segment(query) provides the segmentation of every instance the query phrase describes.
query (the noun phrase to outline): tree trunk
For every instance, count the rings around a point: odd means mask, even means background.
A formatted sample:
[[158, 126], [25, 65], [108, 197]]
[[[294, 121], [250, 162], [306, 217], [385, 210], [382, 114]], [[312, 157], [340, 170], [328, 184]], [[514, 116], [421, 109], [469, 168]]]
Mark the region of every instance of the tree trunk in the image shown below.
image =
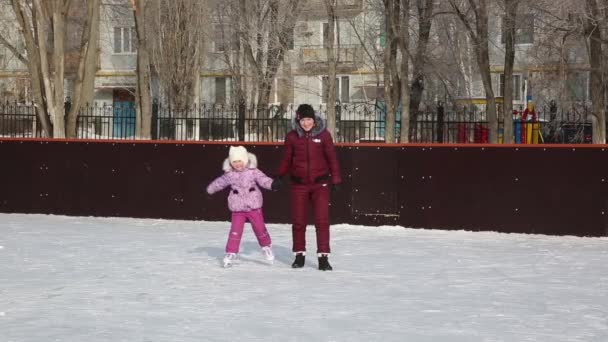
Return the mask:
[[400, 143], [409, 143], [410, 109], [410, 95], [409, 72], [409, 22], [410, 0], [401, 0], [400, 36], [401, 60], [401, 72], [400, 79], [401, 83], [400, 87], [401, 91], [401, 112]]
[[[498, 141], [497, 137], [498, 129], [498, 122], [497, 117], [495, 95], [492, 86], [492, 84], [489, 57], [489, 36], [488, 32], [489, 12], [486, 0], [480, 0], [476, 26], [477, 28], [478, 44], [476, 45], [478, 62], [486, 97], [486, 111], [489, 127], [488, 138], [490, 143], [495, 145]], [[471, 2], [475, 0], [468, 0]]]
[[[429, 41], [432, 24], [432, 17], [434, 6], [434, 0], [418, 0], [419, 5], [418, 6], [418, 43], [416, 49], [416, 53], [413, 60], [413, 77], [411, 87], [411, 101], [409, 106], [410, 110], [410, 115], [415, 117], [418, 113], [418, 112], [424, 89], [427, 46]], [[425, 3], [424, 8], [420, 5], [421, 1]]]
[[503, 115], [503, 142], [506, 144], [512, 144], [514, 141], [513, 122], [512, 118], [513, 106], [513, 72], [515, 53], [514, 45], [515, 41], [515, 27], [517, 14], [518, 0], [505, 0], [505, 17], [504, 21], [505, 25], [503, 31], [505, 35], [505, 60], [504, 64]]
[[[463, 12], [457, 3], [453, 0], [449, 0], [452, 7], [455, 11], [460, 20], [467, 30], [470, 38], [474, 45], [474, 49], [481, 79], [484, 87], [486, 100], [486, 114], [489, 125], [489, 143], [497, 143], [498, 123], [496, 111], [496, 103], [492, 87], [489, 57], [489, 39], [488, 26], [489, 12], [487, 0], [472, 0], [468, 0], [468, 8], [466, 12]], [[468, 18], [468, 11], [473, 11], [475, 20]]]
[[603, 80], [603, 70], [601, 30], [600, 23], [601, 20], [596, 0], [586, 0], [586, 6], [589, 13], [586, 24], [586, 32], [589, 38], [589, 47], [590, 77], [591, 99], [593, 106], [593, 143], [598, 144], [606, 144], [606, 113], [604, 95], [605, 97], [605, 86]]
[[48, 105], [44, 94], [45, 90], [44, 83], [44, 79], [42, 76], [40, 55], [39, 52], [40, 47], [36, 41], [37, 33], [33, 32], [38, 25], [31, 24], [37, 20], [37, 13], [34, 6], [32, 10], [31, 21], [24, 12], [25, 10], [22, 6], [19, 0], [12, 0], [12, 6], [23, 35], [27, 52], [27, 66], [30, 74], [30, 78], [34, 100], [36, 104], [36, 115], [42, 127], [45, 136], [49, 138], [53, 138], [53, 126], [48, 111]]
[[326, 106], [327, 129], [331, 134], [335, 136], [336, 120], [336, 107], [337, 101], [336, 96], [337, 86], [336, 82], [337, 66], [338, 61], [336, 59], [335, 52], [336, 42], [335, 38], [336, 12], [336, 0], [325, 0], [328, 18], [328, 43], [326, 47], [328, 70], [328, 79], [327, 83], [328, 87], [328, 98]]
[[82, 107], [91, 103], [94, 90], [94, 80], [97, 67], [97, 58], [100, 6], [100, 0], [88, 0], [88, 15], [82, 35], [82, 40], [80, 52], [81, 56], [72, 100], [72, 104], [67, 119], [66, 134], [68, 138], [73, 138], [77, 137], [77, 123], [78, 115]]
[[[208, 9], [206, 0], [179, 0], [167, 1], [151, 0], [145, 6], [145, 22], [146, 48], [151, 64], [158, 66], [155, 71], [161, 90], [160, 96], [185, 118], [193, 114], [192, 108], [197, 102], [199, 95], [197, 88], [200, 77], [201, 62], [205, 45], [203, 37], [207, 37], [205, 30], [208, 26], [207, 19], [211, 16], [205, 13]], [[182, 125], [185, 135], [188, 125]], [[230, 53], [231, 49], [227, 48], [224, 53]]]
[[386, 43], [384, 53], [384, 79], [385, 101], [385, 142], [390, 143], [395, 143], [395, 128], [396, 110], [399, 103], [400, 88], [399, 73], [397, 67], [397, 57], [399, 24], [400, 6], [399, 0], [383, 0], [384, 4], [386, 27]]
[[[270, 102], [271, 89], [272, 83], [277, 75], [278, 70], [284, 60], [288, 39], [287, 35], [294, 30], [294, 27], [304, 2], [299, 0], [280, 1], [276, 0], [269, 0], [269, 15], [264, 15], [262, 20], [269, 20], [263, 23], [258, 22], [255, 27], [249, 28], [258, 30], [255, 39], [247, 39], [243, 41], [246, 57], [256, 74], [254, 78], [257, 82], [258, 96], [257, 95], [258, 114], [260, 114], [261, 107], [265, 107], [264, 112], [267, 116], [267, 107]], [[284, 6], [285, 15], [279, 17], [279, 5]], [[259, 31], [266, 24], [269, 30]], [[251, 3], [242, 0], [242, 6]], [[267, 44], [263, 43], [267, 40]]]
[[[53, 83], [54, 79], [51, 75], [51, 71], [49, 65], [47, 39], [39, 39], [42, 37], [48, 37], [48, 26], [49, 18], [44, 18], [43, 15], [44, 10], [39, 0], [35, 0], [33, 11], [37, 14], [32, 17], [35, 23], [34, 27], [37, 29], [38, 49], [34, 52], [39, 55], [40, 67], [40, 73], [39, 77], [42, 79], [43, 89], [42, 93], [46, 103], [46, 109], [50, 119], [52, 120], [53, 126], [52, 136], [56, 138], [61, 138], [65, 136], [65, 130], [58, 130], [58, 126], [63, 129], [64, 123], [58, 123], [57, 107], [55, 104], [56, 97], [53, 91]], [[61, 116], [61, 121], [63, 121], [63, 113]]]
[[480, 50], [480, 54], [478, 57], [478, 64], [480, 68], [482, 80], [485, 92], [486, 102], [486, 113], [489, 127], [488, 136], [489, 143], [494, 144], [498, 142], [497, 136], [498, 130], [498, 124], [495, 98], [492, 86], [490, 69], [489, 60], [489, 56], [486, 48], [481, 47]]
[[146, 30], [145, 12], [146, 6], [145, 0], [134, 0], [134, 8], [135, 28], [138, 36], [137, 59], [137, 65], [136, 69], [137, 77], [137, 87], [136, 91], [137, 101], [137, 114], [136, 136], [140, 139], [151, 139], [151, 95], [150, 84], [151, 78], [150, 61], [148, 49], [148, 44]]
[[[82, 84], [86, 82], [91, 87], [87, 89], [87, 94], [92, 98], [94, 74], [96, 70], [97, 34], [99, 27], [99, 0], [88, 0], [89, 9], [82, 34], [81, 52], [71, 114], [65, 114], [65, 65], [67, 20], [73, 0], [62, 0], [46, 1], [38, 0], [26, 1], [12, 0], [12, 6], [20, 26], [26, 45], [28, 59], [27, 61], [36, 108], [37, 115], [47, 137], [54, 137], [59, 138], [76, 136], [76, 116], [81, 105], [83, 92]], [[92, 38], [91, 32], [96, 32]], [[96, 7], [96, 13], [92, 11]], [[87, 50], [93, 50], [90, 54]]]
[[64, 104], [65, 100], [64, 89], [65, 69], [64, 65], [65, 53], [66, 25], [66, 8], [64, 8], [62, 2], [55, 2], [52, 16], [53, 40], [54, 44], [53, 51], [53, 83], [51, 87], [54, 98], [54, 137], [63, 139], [66, 135], [65, 126], [65, 108]]

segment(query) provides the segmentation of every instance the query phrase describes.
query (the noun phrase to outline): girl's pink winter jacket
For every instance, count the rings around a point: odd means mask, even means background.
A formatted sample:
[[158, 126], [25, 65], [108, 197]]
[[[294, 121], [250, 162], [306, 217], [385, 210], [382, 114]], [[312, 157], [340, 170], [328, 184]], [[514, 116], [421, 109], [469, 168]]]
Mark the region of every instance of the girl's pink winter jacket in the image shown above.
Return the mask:
[[253, 154], [249, 153], [249, 161], [246, 169], [240, 172], [233, 170], [227, 158], [224, 162], [223, 169], [225, 173], [210, 183], [207, 188], [209, 195], [222, 190], [230, 186], [230, 192], [228, 198], [228, 206], [230, 211], [235, 212], [244, 212], [262, 208], [263, 204], [263, 196], [259, 187], [269, 190], [271, 189], [272, 179], [257, 168], [257, 159]]

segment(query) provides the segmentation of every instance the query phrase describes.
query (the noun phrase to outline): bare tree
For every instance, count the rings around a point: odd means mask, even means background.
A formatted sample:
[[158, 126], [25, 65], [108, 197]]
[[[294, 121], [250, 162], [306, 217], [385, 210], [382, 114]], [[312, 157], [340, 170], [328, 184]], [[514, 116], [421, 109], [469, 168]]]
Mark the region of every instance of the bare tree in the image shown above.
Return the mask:
[[99, 40], [100, 0], [88, 0], [87, 14], [85, 18], [80, 50], [81, 54], [74, 90], [74, 94], [67, 120], [66, 135], [69, 137], [77, 137], [77, 124], [78, 114], [83, 106], [92, 103], [94, 88], [94, 80], [97, 67]]
[[154, 32], [149, 42], [149, 46], [153, 65], [159, 66], [155, 70], [166, 98], [177, 110], [184, 110], [189, 108], [198, 101], [200, 88], [200, 74], [202, 61], [206, 23], [206, 15], [207, 5], [205, 1], [177, 0], [154, 0], [154, 14], [155, 20], [150, 20], [148, 27], [149, 33]]
[[386, 44], [384, 54], [384, 88], [386, 108], [385, 127], [385, 142], [394, 143], [396, 140], [395, 134], [396, 128], [396, 114], [399, 109], [401, 110], [401, 142], [409, 142], [409, 106], [410, 102], [409, 67], [409, 61], [410, 57], [409, 48], [409, 28], [410, 6], [409, 0], [383, 0], [385, 14], [386, 36]]
[[412, 64], [413, 76], [411, 87], [411, 101], [409, 106], [411, 115], [416, 115], [418, 111], [425, 85], [426, 67], [427, 66], [429, 57], [427, 53], [427, 48], [431, 34], [432, 23], [435, 0], [416, 0], [416, 9], [418, 25], [418, 31], [416, 49]]
[[[15, 48], [9, 49], [19, 56], [17, 57], [28, 66], [34, 99], [37, 106], [36, 113], [42, 126], [44, 133], [47, 137], [53, 137], [53, 127], [50, 116], [53, 114], [48, 111], [47, 107], [52, 104], [54, 97], [49, 98], [50, 103], [47, 102], [44, 85], [42, 83], [43, 72], [41, 63], [42, 63], [40, 52], [37, 48], [37, 35], [34, 31], [34, 23], [43, 19], [38, 19], [37, 10], [36, 6], [30, 7], [19, 1], [15, 0], [11, 0], [12, 7], [22, 32], [25, 43], [27, 53], [27, 57], [19, 53], [18, 49]], [[6, 44], [10, 46], [7, 39], [3, 39]], [[44, 51], [45, 56], [48, 52]]]
[[519, 0], [504, 0], [505, 10], [503, 34], [505, 35], [505, 51], [504, 74], [504, 83], [503, 120], [504, 125], [503, 138], [504, 143], [509, 144], [513, 143], [513, 123], [512, 119], [513, 103], [513, 72], [515, 57], [515, 44], [516, 22]]
[[253, 14], [249, 7], [252, 3], [245, 0], [237, 0], [219, 1], [208, 1], [207, 5], [210, 10], [211, 16], [210, 25], [211, 29], [205, 32], [208, 41], [214, 43], [214, 54], [210, 63], [216, 62], [214, 57], [220, 60], [225, 68], [223, 72], [230, 78], [230, 102], [235, 105], [238, 113], [238, 122], [237, 133], [239, 141], [245, 141], [246, 126], [250, 122], [245, 120], [248, 116], [248, 110], [253, 102], [247, 97], [247, 91], [251, 75], [247, 73], [247, 61], [244, 57], [244, 52], [242, 40], [246, 40], [249, 36], [247, 20], [251, 20]]
[[[286, 53], [293, 43], [293, 32], [300, 11], [303, 5], [303, 1], [291, 0], [287, 1], [271, 0], [230, 0], [226, 1], [218, 1], [213, 5], [214, 11], [213, 30], [212, 35], [215, 42], [215, 51], [226, 68], [224, 72], [231, 78], [232, 103], [236, 104], [239, 116], [238, 137], [243, 141], [246, 128], [246, 117], [268, 118], [271, 112], [268, 108], [270, 101], [271, 93], [275, 80], [280, 73]], [[268, 139], [272, 134], [273, 125], [269, 125], [260, 129], [261, 139]], [[290, 72], [287, 66], [283, 72]], [[249, 112], [248, 108], [254, 109]]]
[[282, 63], [291, 40], [297, 18], [302, 7], [303, 1], [295, 0], [258, 0], [254, 1], [245, 1], [247, 4], [241, 14], [251, 13], [259, 20], [255, 21], [244, 19], [246, 36], [241, 39], [244, 49], [244, 53], [249, 65], [254, 70], [257, 87], [257, 104], [258, 110], [262, 116], [268, 114], [267, 108], [270, 101], [272, 85]]
[[402, 143], [409, 143], [410, 119], [410, 101], [409, 62], [410, 58], [409, 45], [410, 0], [401, 0], [399, 24], [399, 47], [401, 55], [400, 85], [401, 121], [400, 135]]
[[498, 123], [495, 97], [492, 84], [489, 55], [489, 40], [488, 27], [489, 15], [488, 0], [448, 0], [451, 6], [466, 29], [474, 45], [477, 64], [485, 92], [486, 102], [486, 110], [489, 126], [489, 143], [497, 143]]
[[[346, 17], [345, 21], [350, 28], [360, 46], [360, 48], [364, 55], [358, 66], [371, 69], [375, 78], [376, 88], [379, 88], [382, 82], [383, 49], [378, 42], [385, 30], [383, 23], [384, 12], [381, 0], [365, 0], [363, 7], [365, 11], [363, 16]], [[374, 96], [371, 100], [378, 100], [379, 93], [374, 91]], [[366, 88], [364, 86], [363, 91], [365, 100], [368, 100]]]
[[[30, 1], [18, 0], [10, 0], [18, 24], [21, 30], [25, 44], [27, 55], [21, 55], [16, 47], [10, 48], [28, 67], [34, 100], [37, 107], [37, 115], [45, 135], [49, 137], [74, 137], [76, 133], [76, 127], [77, 117], [83, 97], [90, 96], [92, 90], [83, 90], [82, 86], [92, 87], [95, 68], [95, 61], [97, 29], [95, 22], [99, 16], [99, 1], [87, 0], [87, 19], [82, 30], [76, 86], [72, 100], [76, 104], [68, 114], [66, 119], [64, 102], [65, 98], [66, 63], [65, 59], [66, 51], [67, 20], [71, 13], [73, 1], [69, 0]], [[6, 45], [10, 45], [7, 39], [0, 39]]]
[[[237, 108], [239, 120], [238, 130], [238, 137], [241, 142], [245, 140], [247, 110], [248, 107], [246, 90], [249, 84], [248, 79], [244, 75], [247, 68], [243, 50], [240, 40], [247, 36], [246, 31], [246, 26], [243, 21], [237, 19], [245, 17], [247, 8], [245, 0], [239, 0], [239, 4], [232, 13], [236, 13], [236, 24], [235, 33], [239, 43], [234, 55], [230, 55], [229, 49], [225, 49], [224, 55], [227, 64], [231, 72], [232, 82], [232, 94]], [[228, 15], [222, 17], [228, 17]]]
[[399, 43], [399, 33], [400, 5], [399, 0], [383, 0], [385, 14], [386, 36], [386, 42], [384, 54], [384, 86], [385, 112], [385, 142], [390, 143], [395, 143], [395, 118], [400, 99], [400, 84], [397, 60], [397, 55]]
[[145, 0], [131, 0], [133, 7], [133, 13], [135, 21], [135, 29], [137, 33], [137, 62], [136, 75], [137, 73], [136, 102], [137, 109], [136, 120], [137, 124], [136, 129], [136, 136], [141, 139], [151, 139], [151, 115], [151, 93], [150, 84], [151, 80], [150, 57], [150, 41], [148, 37], [149, 33], [147, 29], [147, 19], [150, 2]]
[[339, 41], [337, 41], [336, 36], [339, 37], [339, 30], [336, 35], [336, 27], [338, 23], [336, 9], [337, 11], [337, 0], [324, 0], [325, 7], [327, 11], [328, 23], [327, 40], [325, 46], [327, 57], [328, 68], [327, 95], [327, 109], [326, 113], [327, 119], [327, 129], [335, 136], [336, 122], [336, 94], [337, 84], [336, 80], [337, 70], [337, 64], [339, 61], [339, 52], [336, 57], [336, 46], [339, 50]]
[[451, 93], [457, 96], [468, 98], [472, 96], [473, 92], [473, 78], [475, 74], [474, 69], [475, 60], [472, 43], [469, 35], [461, 30], [460, 19], [454, 16], [450, 9], [449, 15], [438, 16], [439, 20], [436, 26], [440, 32], [438, 40], [445, 46], [436, 46], [436, 51], [438, 51], [437, 61], [433, 65], [435, 73], [447, 83], [451, 85]]
[[599, 144], [606, 144], [606, 112], [605, 103], [606, 89], [604, 77], [604, 63], [605, 55], [602, 38], [602, 31], [606, 29], [606, 18], [600, 14], [600, 6], [605, 6], [605, 2], [601, 0], [601, 5], [595, 0], [586, 0], [585, 4], [586, 16], [584, 26], [584, 33], [588, 40], [590, 71], [590, 78], [591, 98], [593, 105], [593, 142]]

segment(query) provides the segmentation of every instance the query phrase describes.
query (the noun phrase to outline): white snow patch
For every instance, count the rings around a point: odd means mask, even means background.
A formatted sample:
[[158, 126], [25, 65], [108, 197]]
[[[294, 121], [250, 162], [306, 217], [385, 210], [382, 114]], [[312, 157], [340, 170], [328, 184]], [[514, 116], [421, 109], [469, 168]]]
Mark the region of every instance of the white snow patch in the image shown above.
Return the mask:
[[0, 266], [0, 308], [11, 308], [10, 314], [1, 313], [0, 341], [46, 341], [50, 335], [56, 341], [164, 341], [181, 342], [210, 341], [459, 341], [608, 341], [608, 259], [606, 239], [513, 234], [484, 233], [344, 225], [332, 226], [332, 272], [317, 271], [314, 226], [307, 232], [308, 252], [304, 269], [292, 269], [291, 230], [289, 225], [268, 224], [276, 260], [271, 266], [264, 258], [248, 224], [243, 237], [239, 262], [229, 269], [221, 267], [230, 222], [175, 221], [116, 218], [91, 218], [42, 215], [0, 214], [0, 241], [9, 248], [3, 251]]

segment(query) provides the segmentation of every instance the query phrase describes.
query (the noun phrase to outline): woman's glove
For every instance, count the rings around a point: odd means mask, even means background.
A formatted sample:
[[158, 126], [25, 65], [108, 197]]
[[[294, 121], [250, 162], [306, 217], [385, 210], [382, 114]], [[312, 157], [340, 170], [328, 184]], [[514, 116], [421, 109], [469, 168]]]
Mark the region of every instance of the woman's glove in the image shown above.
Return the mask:
[[332, 196], [335, 196], [337, 192], [341, 191], [340, 190], [340, 184], [332, 184], [331, 191]]

